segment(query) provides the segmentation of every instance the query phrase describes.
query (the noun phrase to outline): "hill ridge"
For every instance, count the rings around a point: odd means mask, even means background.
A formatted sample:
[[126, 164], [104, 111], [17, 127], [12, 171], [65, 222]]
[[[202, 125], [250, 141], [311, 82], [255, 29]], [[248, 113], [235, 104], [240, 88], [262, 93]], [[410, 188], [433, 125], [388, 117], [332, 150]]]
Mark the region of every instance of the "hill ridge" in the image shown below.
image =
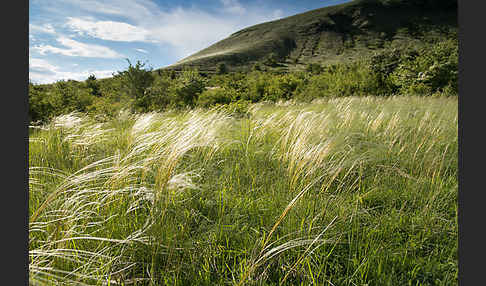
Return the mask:
[[226, 38], [165, 68], [179, 70], [186, 67], [197, 68], [202, 71], [215, 72], [219, 64], [224, 63], [230, 71], [247, 71], [257, 63], [261, 64], [273, 59], [275, 69], [290, 70], [302, 68], [310, 63], [333, 63], [358, 59], [371, 54], [377, 50], [390, 46], [401, 46], [405, 44], [420, 45], [421, 39], [416, 35], [421, 33], [421, 29], [437, 28], [446, 31], [450, 28], [457, 28], [457, 0], [428, 1], [358, 0], [321, 8], [279, 19], [254, 25], [235, 32]]

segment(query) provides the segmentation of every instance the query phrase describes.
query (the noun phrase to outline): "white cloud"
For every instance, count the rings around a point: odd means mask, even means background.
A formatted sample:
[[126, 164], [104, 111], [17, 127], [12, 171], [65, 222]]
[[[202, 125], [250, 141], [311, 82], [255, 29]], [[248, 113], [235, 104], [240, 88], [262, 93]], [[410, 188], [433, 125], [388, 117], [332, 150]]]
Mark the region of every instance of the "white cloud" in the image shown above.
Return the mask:
[[169, 53], [179, 59], [205, 48], [214, 43], [245, 27], [259, 23], [274, 20], [282, 17], [284, 13], [280, 10], [271, 10], [258, 7], [246, 7], [237, 0], [219, 0], [219, 13], [210, 13], [194, 6], [190, 8], [177, 7], [169, 10], [160, 7], [152, 0], [86, 0], [82, 1], [70, 0], [63, 0], [73, 5], [78, 9], [99, 14], [104, 14], [108, 17], [115, 16], [128, 19], [128, 22], [102, 21], [98, 19], [77, 18], [73, 17], [69, 18], [66, 26], [78, 33], [106, 40], [130, 42], [135, 41], [156, 43], [160, 45], [169, 45]]
[[234, 32], [235, 24], [221, 18], [216, 17], [202, 11], [194, 10], [186, 10], [181, 8], [177, 8], [169, 13], [164, 13], [160, 25], [154, 26], [151, 31], [151, 37], [160, 42], [172, 45], [176, 54], [180, 57], [186, 56], [210, 45]]
[[136, 49], [135, 50], [142, 53], [148, 54], [148, 51], [147, 51], [143, 49], [138, 48]]
[[41, 26], [32, 24], [29, 24], [29, 32], [32, 33], [36, 32], [43, 33], [52, 34], [56, 34], [56, 32], [52, 25], [50, 24], [45, 24]]
[[148, 42], [149, 31], [123, 22], [105, 21], [99, 21], [87, 20], [78, 18], [68, 17], [67, 26], [71, 28], [74, 31], [82, 35], [86, 34], [90, 36], [105, 40], [118, 41], [131, 42], [135, 41]]
[[58, 67], [51, 64], [49, 62], [44, 59], [36, 58], [29, 58], [29, 71], [33, 71], [35, 72], [52, 74], [55, 73], [58, 68]]
[[[45, 83], [54, 82], [61, 79], [85, 80], [92, 72], [99, 78], [111, 76], [113, 71], [109, 70], [88, 71], [80, 61], [77, 67], [69, 64], [60, 68], [38, 57], [49, 54], [54, 54], [75, 57], [102, 58], [122, 58], [127, 57], [105, 45], [87, 43], [80, 39], [79, 35], [92, 37], [96, 39], [123, 42], [134, 42], [156, 44], [163, 48], [169, 61], [175, 62], [211, 45], [237, 31], [241, 29], [255, 24], [280, 18], [284, 16], [283, 11], [254, 6], [249, 6], [242, 1], [236, 0], [217, 0], [216, 14], [195, 6], [189, 7], [178, 7], [167, 9], [157, 5], [153, 0], [50, 0], [48, 7], [43, 5], [45, 11], [49, 10], [48, 18], [57, 20], [51, 20], [53, 25], [29, 25], [31, 46], [29, 53], [33, 52], [37, 59], [31, 59], [29, 75], [34, 82]], [[46, 42], [41, 33], [56, 36], [57, 43]], [[145, 46], [129, 48], [140, 53], [149, 54]]]
[[61, 0], [60, 3], [69, 3], [84, 11], [93, 13], [120, 16], [133, 20], [137, 20], [146, 19], [153, 16], [155, 11], [159, 10], [159, 7], [152, 0], [85, 0], [81, 1], [77, 0]]
[[58, 66], [51, 64], [47, 60], [38, 58], [29, 58], [29, 79], [36, 83], [52, 83], [62, 79], [67, 80], [71, 79], [76, 80], [86, 80], [90, 74], [94, 74], [98, 78], [104, 78], [112, 76], [114, 71], [108, 70], [95, 70], [73, 71], [64, 71]]
[[47, 52], [52, 53], [59, 54], [67, 56], [79, 57], [102, 58], [120, 58], [124, 57], [124, 56], [109, 48], [104, 46], [92, 44], [87, 44], [79, 42], [75, 40], [64, 37], [57, 38], [58, 43], [68, 48], [62, 48], [56, 47], [49, 45], [39, 45], [32, 48], [33, 50], [38, 51], [41, 55], [45, 55]]
[[[168, 12], [160, 12], [160, 16], [154, 18], [152, 23], [148, 24], [150, 31], [150, 36], [156, 41], [169, 44], [173, 47], [172, 51], [180, 58], [188, 56], [213, 44], [227, 37], [236, 31], [255, 24], [277, 19], [282, 17], [282, 11], [263, 11], [246, 9], [238, 10], [241, 15], [227, 14], [224, 13], [220, 15], [208, 13], [198, 9], [184, 9], [179, 7]], [[236, 3], [237, 1], [232, 1], [227, 4]], [[223, 12], [228, 6], [222, 8]], [[236, 8], [232, 11], [236, 13]]]
[[224, 9], [224, 11], [231, 13], [243, 15], [246, 11], [246, 9], [240, 4], [238, 0], [220, 0], [223, 5]]

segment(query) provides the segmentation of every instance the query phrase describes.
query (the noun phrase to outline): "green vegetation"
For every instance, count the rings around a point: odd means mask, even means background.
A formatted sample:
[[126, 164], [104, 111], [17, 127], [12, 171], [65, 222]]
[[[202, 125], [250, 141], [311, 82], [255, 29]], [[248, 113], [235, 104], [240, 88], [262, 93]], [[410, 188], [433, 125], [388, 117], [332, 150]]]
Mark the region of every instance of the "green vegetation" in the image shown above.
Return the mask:
[[154, 80], [154, 76], [152, 75], [151, 70], [147, 70], [143, 69], [146, 63], [142, 63], [138, 60], [134, 67], [128, 59], [127, 60], [129, 66], [126, 71], [118, 72], [114, 77], [119, 80], [123, 89], [128, 96], [134, 100], [134, 108], [138, 109], [143, 111], [148, 109], [150, 105], [150, 98], [147, 94], [147, 90], [152, 84]]
[[63, 81], [42, 85], [29, 83], [29, 282], [36, 285], [457, 285], [458, 269], [457, 239], [458, 153], [458, 45], [455, 1], [358, 0], [247, 28], [171, 67], [154, 71], [139, 61], [108, 79], [97, 79], [93, 74], [85, 81]]
[[125, 108], [133, 112], [163, 111], [168, 108], [184, 109], [197, 106], [207, 107], [232, 103], [269, 101], [276, 102], [290, 99], [307, 102], [320, 98], [350, 96], [433, 95], [444, 96], [457, 95], [458, 47], [457, 37], [454, 33], [444, 40], [432, 41], [425, 46], [415, 47], [389, 48], [375, 52], [371, 57], [352, 62], [323, 65], [316, 63], [309, 64], [305, 70], [284, 73], [275, 71], [266, 71], [259, 68], [247, 73], [234, 72], [205, 75], [197, 70], [186, 69], [179, 72], [169, 70], [154, 72], [139, 62], [133, 66], [130, 62], [128, 69], [109, 79], [98, 80], [92, 76], [86, 82], [61, 81], [51, 85], [29, 85], [29, 108], [32, 121], [46, 122], [54, 117], [74, 111], [87, 112], [92, 116], [112, 117]]
[[124, 110], [105, 122], [76, 112], [58, 116], [46, 124], [29, 130], [29, 278], [32, 285], [88, 284], [93, 285], [442, 285], [457, 285], [457, 147], [457, 97], [392, 96], [388, 97], [366, 97], [322, 98], [309, 104], [288, 101], [284, 103], [255, 103], [242, 106], [242, 100], [218, 108], [136, 114]]

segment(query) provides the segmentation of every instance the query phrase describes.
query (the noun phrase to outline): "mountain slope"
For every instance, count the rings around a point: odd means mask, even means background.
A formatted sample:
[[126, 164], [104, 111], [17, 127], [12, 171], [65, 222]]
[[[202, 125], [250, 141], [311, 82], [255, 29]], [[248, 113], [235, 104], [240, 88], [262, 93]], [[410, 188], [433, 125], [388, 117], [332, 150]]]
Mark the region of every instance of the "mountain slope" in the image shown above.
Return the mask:
[[425, 31], [428, 37], [435, 36], [442, 37], [451, 29], [457, 29], [457, 0], [356, 0], [343, 4], [314, 10], [275, 21], [260, 24], [243, 29], [216, 43], [166, 68], [179, 70], [185, 67], [197, 68], [202, 71], [214, 72], [220, 63], [224, 63], [229, 70], [248, 70], [256, 63], [273, 62], [278, 69], [289, 70], [304, 68], [307, 64], [316, 62], [324, 64], [351, 60], [364, 57], [376, 50], [388, 46], [419, 45], [424, 41], [421, 37]]

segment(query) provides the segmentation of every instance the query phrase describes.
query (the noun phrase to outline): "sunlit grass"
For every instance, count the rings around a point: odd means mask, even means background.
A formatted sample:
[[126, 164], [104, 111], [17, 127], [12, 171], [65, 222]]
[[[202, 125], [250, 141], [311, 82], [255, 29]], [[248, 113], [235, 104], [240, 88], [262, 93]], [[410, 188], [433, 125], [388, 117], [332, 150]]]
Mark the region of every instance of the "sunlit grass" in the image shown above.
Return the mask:
[[29, 141], [29, 268], [31, 284], [79, 283], [102, 285], [233, 285], [457, 285], [457, 98], [391, 97], [350, 97], [315, 101], [310, 104], [290, 102], [277, 104], [259, 103], [251, 106], [248, 116], [234, 116], [221, 108], [176, 112], [137, 114], [124, 113], [109, 122], [98, 122], [82, 114], [73, 113], [57, 118], [45, 126], [31, 130]]

